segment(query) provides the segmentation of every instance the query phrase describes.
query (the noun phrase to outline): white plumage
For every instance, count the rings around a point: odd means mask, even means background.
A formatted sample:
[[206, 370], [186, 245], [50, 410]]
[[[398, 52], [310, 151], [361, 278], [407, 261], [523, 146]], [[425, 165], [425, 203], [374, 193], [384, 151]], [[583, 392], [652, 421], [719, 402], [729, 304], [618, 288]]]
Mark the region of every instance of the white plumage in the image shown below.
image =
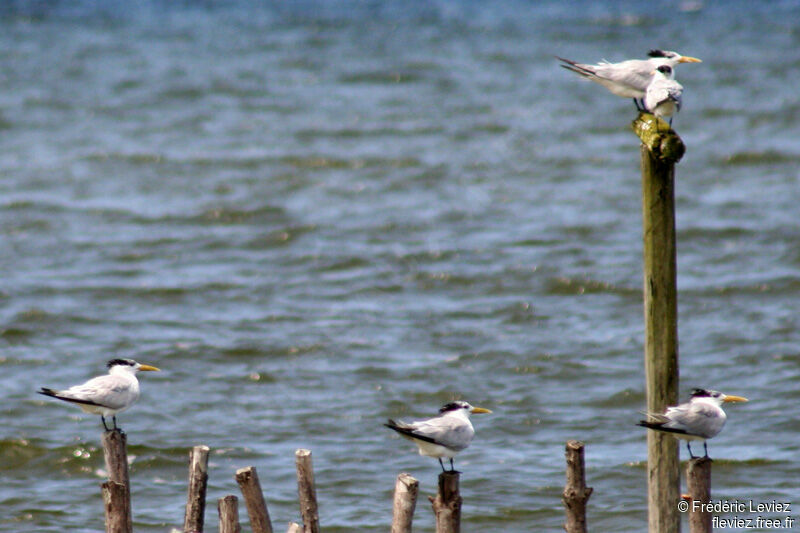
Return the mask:
[[653, 78], [647, 88], [644, 101], [646, 109], [659, 118], [670, 117], [675, 113], [680, 110], [682, 103], [682, 94], [683, 88], [681, 84], [674, 80], [674, 72], [670, 66], [666, 65], [660, 65], [653, 73]]
[[472, 406], [464, 401], [456, 401], [444, 405], [439, 411], [439, 415], [430, 419], [408, 423], [395, 421], [390, 418], [385, 426], [397, 432], [402, 436], [414, 442], [418, 447], [420, 455], [438, 458], [443, 471], [445, 471], [442, 457], [450, 459], [451, 472], [454, 470], [453, 459], [459, 452], [465, 449], [470, 445], [475, 433], [469, 416], [474, 413], [492, 413], [487, 409]]
[[647, 413], [650, 420], [641, 420], [638, 425], [653, 430], [670, 433], [676, 438], [685, 440], [691, 457], [695, 457], [691, 451], [690, 442], [696, 440], [703, 441], [705, 457], [708, 457], [706, 440], [714, 437], [721, 431], [727, 420], [726, 414], [721, 407], [721, 403], [738, 402], [747, 402], [746, 398], [724, 394], [717, 391], [701, 389], [694, 389], [690, 401], [676, 406], [670, 407], [663, 414], [653, 413]]
[[652, 50], [648, 54], [651, 58], [642, 60], [628, 60], [616, 63], [602, 62], [595, 65], [579, 63], [563, 58], [557, 57], [562, 63], [562, 67], [605, 87], [612, 93], [621, 97], [634, 99], [637, 109], [641, 109], [638, 100], [644, 99], [647, 88], [651, 81], [655, 69], [662, 65], [666, 65], [673, 69], [677, 65], [681, 63], [696, 63], [702, 60], [693, 57], [683, 56], [674, 51]]
[[38, 393], [75, 404], [81, 407], [84, 412], [100, 415], [104, 428], [109, 431], [104, 418], [111, 415], [113, 421], [113, 429], [117, 429], [115, 415], [127, 409], [137, 401], [140, 394], [139, 383], [135, 373], [139, 371], [158, 371], [158, 368], [148, 365], [144, 365], [130, 359], [114, 359], [107, 363], [109, 374], [93, 378], [82, 384], [74, 386], [64, 390], [56, 390], [42, 387]]

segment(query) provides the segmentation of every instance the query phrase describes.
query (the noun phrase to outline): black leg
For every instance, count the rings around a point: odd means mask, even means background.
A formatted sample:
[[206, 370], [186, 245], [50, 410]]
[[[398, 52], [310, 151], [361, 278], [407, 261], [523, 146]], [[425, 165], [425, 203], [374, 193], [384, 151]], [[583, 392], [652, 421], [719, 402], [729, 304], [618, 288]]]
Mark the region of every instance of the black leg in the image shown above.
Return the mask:
[[705, 454], [704, 457], [706, 458], [710, 457], [708, 455], [707, 447], [707, 443], [708, 442], [704, 441], [704, 450]]
[[443, 472], [447, 471], [446, 470], [442, 461], [441, 458], [438, 458], [439, 462]]
[[642, 111], [642, 109], [637, 98], [633, 98], [634, 103], [636, 107], [637, 111]]
[[112, 415], [113, 424], [113, 428], [116, 429], [118, 429], [115, 415]]
[[687, 440], [686, 442], [687, 444], [687, 448], [690, 454], [690, 458], [692, 459], [696, 458], [693, 454], [690, 445], [690, 441]]
[[103, 415], [101, 415], [102, 424], [103, 424], [105, 430], [108, 431], [109, 431], [109, 428], [107, 427], [105, 419]]
[[450, 470], [451, 472], [455, 471], [454, 469], [454, 465], [453, 458], [450, 458], [450, 462], [451, 470]]

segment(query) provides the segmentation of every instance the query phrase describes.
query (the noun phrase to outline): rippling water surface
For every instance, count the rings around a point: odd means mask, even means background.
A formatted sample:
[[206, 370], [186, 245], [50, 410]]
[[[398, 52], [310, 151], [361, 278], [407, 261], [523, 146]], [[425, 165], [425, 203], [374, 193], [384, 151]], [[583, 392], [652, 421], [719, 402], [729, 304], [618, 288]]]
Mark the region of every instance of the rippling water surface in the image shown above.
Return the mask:
[[[277, 531], [298, 518], [293, 450], [312, 449], [324, 531], [387, 531], [395, 476], [405, 470], [420, 479], [422, 496], [434, 493], [438, 466], [381, 426], [384, 419], [425, 417], [456, 396], [495, 411], [475, 420], [477, 439], [456, 461], [462, 474], [463, 531], [558, 531], [563, 520], [564, 442], [572, 437], [586, 441], [590, 528], [606, 532], [646, 531], [646, 437], [634, 424], [644, 404], [639, 143], [630, 130], [634, 106], [559, 68], [553, 55], [588, 61], [634, 58], [657, 46], [701, 57], [704, 63], [679, 67], [685, 107], [674, 123], [689, 149], [677, 169], [681, 395], [698, 385], [747, 396], [751, 403], [730, 407], [727, 429], [712, 442], [715, 498], [791, 502], [797, 499], [800, 258], [800, 131], [798, 2], [747, 3], [657, 2], [427, 2], [171, 3], [154, 0], [142, 3], [12, 2], [0, 8], [0, 294], [0, 528], [4, 531], [96, 531], [102, 529], [100, 425], [96, 417], [36, 395], [38, 386], [65, 387], [102, 372], [111, 357], [132, 357], [164, 369], [142, 377], [143, 398], [119, 418], [130, 439], [135, 529], [160, 533], [182, 524], [189, 447], [202, 443], [212, 447], [207, 523], [215, 531], [215, 499], [238, 491], [233, 472], [246, 465], [257, 466]], [[415, 521], [420, 531], [433, 529], [427, 498], [421, 497]]]

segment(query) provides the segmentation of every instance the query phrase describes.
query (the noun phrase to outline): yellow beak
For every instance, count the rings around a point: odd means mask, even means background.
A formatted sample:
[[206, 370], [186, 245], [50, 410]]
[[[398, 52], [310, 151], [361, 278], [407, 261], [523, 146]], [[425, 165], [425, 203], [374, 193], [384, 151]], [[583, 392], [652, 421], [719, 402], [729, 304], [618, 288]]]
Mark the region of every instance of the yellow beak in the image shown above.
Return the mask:
[[472, 414], [491, 414], [492, 412], [491, 410], [479, 407], [473, 407], [471, 411]]
[[732, 402], [746, 402], [750, 401], [748, 399], [743, 397], [730, 395], [726, 395], [724, 399], [723, 398], [723, 402], [727, 403]]
[[686, 56], [682, 56], [678, 61], [680, 63], [700, 63], [703, 61], [698, 58]]
[[139, 368], [140, 371], [160, 371], [160, 369], [156, 367], [149, 365], [142, 364]]

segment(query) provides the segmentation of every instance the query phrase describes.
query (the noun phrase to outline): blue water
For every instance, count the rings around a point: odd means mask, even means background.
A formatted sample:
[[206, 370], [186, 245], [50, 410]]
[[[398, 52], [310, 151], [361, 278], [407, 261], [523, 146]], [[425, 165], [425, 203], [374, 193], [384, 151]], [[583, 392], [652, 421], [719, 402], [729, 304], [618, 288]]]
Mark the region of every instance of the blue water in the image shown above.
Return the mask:
[[564, 442], [575, 437], [586, 442], [587, 479], [593, 488], [588, 519], [591, 531], [646, 531], [646, 435], [634, 425], [644, 404], [639, 142], [628, 127], [636, 115], [633, 105], [559, 68], [554, 54], [583, 62], [641, 57], [655, 46], [702, 58], [704, 63], [678, 67], [685, 105], [673, 124], [688, 148], [676, 171], [681, 398], [698, 385], [748, 397], [751, 403], [728, 407], [729, 425], [708, 445], [714, 461], [714, 499], [797, 503], [798, 454], [800, 234], [797, 218], [800, 195], [799, 2], [625, 2], [299, 2], [239, 2], [9, 2], [0, 7], [0, 384], [0, 531], [102, 531], [100, 425], [97, 417], [34, 394], [40, 386], [66, 387], [103, 372], [108, 358], [131, 357], [164, 369], [141, 376], [142, 399], [118, 420], [129, 436], [135, 531], [165, 532], [183, 523], [189, 448], [200, 443], [212, 447], [206, 531], [216, 531], [216, 499], [237, 492], [235, 469], [256, 465], [276, 531], [299, 519], [293, 453], [299, 447], [312, 449], [324, 531], [387, 531], [395, 476], [406, 470], [422, 482], [415, 523], [420, 532], [434, 528], [429, 505], [439, 467], [381, 426], [386, 418], [424, 418], [455, 397], [491, 409], [495, 414], [475, 417], [476, 440], [455, 462], [462, 472], [463, 532], [559, 531], [563, 522]]

